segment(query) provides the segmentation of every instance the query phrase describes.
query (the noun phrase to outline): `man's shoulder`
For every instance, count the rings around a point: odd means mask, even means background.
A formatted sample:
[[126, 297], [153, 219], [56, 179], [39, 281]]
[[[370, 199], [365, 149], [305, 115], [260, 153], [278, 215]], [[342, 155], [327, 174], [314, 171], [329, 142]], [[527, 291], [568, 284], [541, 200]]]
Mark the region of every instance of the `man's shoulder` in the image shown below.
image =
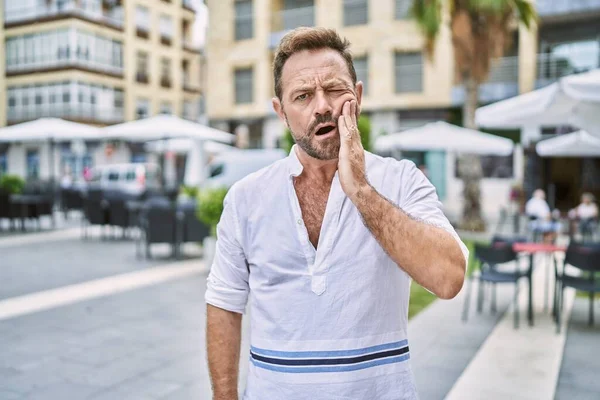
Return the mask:
[[392, 179], [400, 181], [399, 178], [405, 178], [403, 180], [405, 184], [415, 180], [421, 172], [412, 161], [405, 159], [398, 160], [391, 157], [385, 157], [375, 154], [369, 152], [365, 152], [365, 157], [367, 173], [370, 176], [382, 176], [385, 181]]
[[281, 181], [285, 178], [287, 157], [275, 162], [254, 172], [249, 174], [232, 185], [231, 190], [240, 193], [244, 196], [248, 196], [257, 193], [262, 193], [270, 188], [273, 188], [273, 185], [279, 181]]

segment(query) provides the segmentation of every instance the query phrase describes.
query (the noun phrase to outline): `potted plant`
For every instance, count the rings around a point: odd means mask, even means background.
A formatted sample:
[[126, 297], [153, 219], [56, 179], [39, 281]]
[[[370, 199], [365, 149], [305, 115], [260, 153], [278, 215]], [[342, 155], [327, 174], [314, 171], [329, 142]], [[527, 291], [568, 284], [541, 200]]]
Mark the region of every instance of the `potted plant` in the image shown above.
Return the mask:
[[198, 201], [197, 214], [198, 219], [209, 227], [210, 231], [210, 235], [204, 239], [203, 246], [204, 262], [210, 267], [213, 261], [215, 255], [217, 234], [216, 229], [217, 225], [220, 220], [223, 209], [223, 204], [225, 196], [227, 192], [227, 188], [212, 188], [199, 191], [197, 197]]
[[25, 181], [18, 176], [14, 175], [3, 175], [0, 179], [0, 189], [6, 193], [11, 194], [17, 194], [21, 193], [25, 185]]

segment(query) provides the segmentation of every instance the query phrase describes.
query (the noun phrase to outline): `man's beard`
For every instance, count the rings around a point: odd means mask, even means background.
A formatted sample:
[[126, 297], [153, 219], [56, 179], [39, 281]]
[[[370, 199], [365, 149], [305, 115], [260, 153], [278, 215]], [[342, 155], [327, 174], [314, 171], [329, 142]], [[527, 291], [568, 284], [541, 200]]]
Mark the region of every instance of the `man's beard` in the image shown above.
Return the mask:
[[[292, 130], [292, 135], [297, 145], [309, 155], [313, 158], [321, 160], [331, 160], [339, 157], [340, 143], [339, 131], [337, 121], [331, 114], [327, 114], [323, 115], [319, 115], [307, 130], [307, 131], [304, 135], [298, 136]], [[316, 126], [323, 123], [333, 123], [337, 131], [337, 135], [327, 140], [313, 141], [315, 137], [315, 130]], [[290, 126], [289, 121], [287, 126]]]

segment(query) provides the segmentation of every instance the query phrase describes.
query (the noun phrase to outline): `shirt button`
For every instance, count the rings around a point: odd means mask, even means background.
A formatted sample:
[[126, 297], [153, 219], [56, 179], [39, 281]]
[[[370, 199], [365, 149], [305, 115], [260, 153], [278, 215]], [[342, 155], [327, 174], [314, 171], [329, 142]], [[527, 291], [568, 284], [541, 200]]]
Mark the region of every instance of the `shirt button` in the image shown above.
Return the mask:
[[297, 222], [298, 225], [302, 225], [302, 220], [300, 219], [298, 219]]

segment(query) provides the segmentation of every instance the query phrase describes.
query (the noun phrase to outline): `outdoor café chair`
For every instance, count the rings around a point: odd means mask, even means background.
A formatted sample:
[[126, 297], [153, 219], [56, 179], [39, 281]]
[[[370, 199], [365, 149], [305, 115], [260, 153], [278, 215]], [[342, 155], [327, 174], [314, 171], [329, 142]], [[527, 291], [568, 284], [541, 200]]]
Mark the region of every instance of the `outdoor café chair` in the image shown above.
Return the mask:
[[[477, 311], [481, 312], [483, 307], [484, 295], [484, 284], [488, 283], [492, 285], [492, 291], [491, 312], [497, 312], [496, 297], [496, 284], [509, 283], [513, 283], [515, 287], [514, 296], [514, 305], [515, 309], [514, 324], [515, 328], [518, 328], [519, 318], [518, 300], [519, 286], [518, 284], [520, 279], [528, 276], [528, 271], [520, 269], [517, 255], [512, 248], [512, 242], [508, 241], [496, 241], [489, 245], [476, 244], [474, 253], [479, 265], [478, 271], [474, 271], [472, 276], [468, 279], [468, 284], [463, 311], [463, 320], [467, 321], [473, 278], [478, 279], [478, 285]], [[514, 263], [514, 268], [509, 269], [501, 268], [498, 266], [506, 263]]]
[[[564, 298], [564, 288], [569, 287], [589, 294], [589, 324], [591, 327], [594, 323], [594, 297], [596, 293], [600, 293], [600, 244], [591, 245], [587, 244], [571, 243], [567, 249], [563, 264], [562, 273], [559, 273], [558, 268], [555, 268], [555, 272], [557, 287], [555, 291], [556, 321], [556, 332], [560, 332], [561, 315]], [[579, 270], [580, 274], [568, 273], [566, 266], [569, 265]]]

